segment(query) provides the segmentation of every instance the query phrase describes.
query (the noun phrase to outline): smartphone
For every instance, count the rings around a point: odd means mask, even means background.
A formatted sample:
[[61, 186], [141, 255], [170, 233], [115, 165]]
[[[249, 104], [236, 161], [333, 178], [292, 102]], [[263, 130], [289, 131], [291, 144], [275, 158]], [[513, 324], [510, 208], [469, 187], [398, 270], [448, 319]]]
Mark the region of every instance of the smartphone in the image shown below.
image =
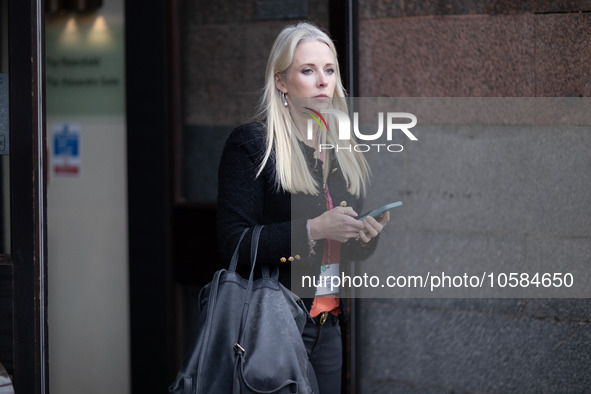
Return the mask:
[[360, 218], [358, 219], [360, 220], [364, 220], [367, 216], [371, 216], [375, 218], [382, 214], [383, 213], [389, 210], [402, 205], [402, 201], [398, 201], [396, 202], [390, 203], [383, 206], [367, 214]]

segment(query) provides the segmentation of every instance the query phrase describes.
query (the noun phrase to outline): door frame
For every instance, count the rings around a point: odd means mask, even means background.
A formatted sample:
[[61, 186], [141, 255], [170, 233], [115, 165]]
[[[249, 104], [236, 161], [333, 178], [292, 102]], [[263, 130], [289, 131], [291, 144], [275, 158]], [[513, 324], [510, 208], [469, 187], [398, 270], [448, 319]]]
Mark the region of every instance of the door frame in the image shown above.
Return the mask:
[[44, 0], [8, 0], [9, 60], [10, 187], [11, 217], [11, 251], [5, 263], [12, 265], [13, 329], [13, 384], [17, 393], [49, 393], [48, 364], [47, 308], [47, 263], [46, 192], [46, 160], [44, 43]]

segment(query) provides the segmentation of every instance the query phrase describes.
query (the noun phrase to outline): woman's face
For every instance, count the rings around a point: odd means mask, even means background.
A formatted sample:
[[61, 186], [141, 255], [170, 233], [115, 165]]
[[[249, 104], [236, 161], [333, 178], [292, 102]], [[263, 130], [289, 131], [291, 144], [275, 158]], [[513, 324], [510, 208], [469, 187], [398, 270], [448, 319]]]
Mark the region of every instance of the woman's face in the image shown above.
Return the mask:
[[288, 101], [292, 98], [312, 98], [319, 104], [323, 102], [330, 102], [334, 94], [336, 83], [336, 70], [335, 59], [328, 45], [319, 41], [309, 41], [301, 43], [296, 47], [291, 65], [287, 77], [276, 76], [276, 87], [280, 90], [288, 95]]

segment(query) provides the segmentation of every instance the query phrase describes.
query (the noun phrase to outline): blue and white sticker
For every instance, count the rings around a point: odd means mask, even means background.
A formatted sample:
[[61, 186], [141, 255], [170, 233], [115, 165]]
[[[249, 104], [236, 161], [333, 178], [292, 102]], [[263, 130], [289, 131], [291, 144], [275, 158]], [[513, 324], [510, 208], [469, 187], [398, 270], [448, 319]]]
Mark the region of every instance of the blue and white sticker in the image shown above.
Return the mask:
[[80, 156], [80, 126], [76, 124], [63, 123], [54, 125], [53, 130], [53, 171], [56, 176], [65, 176], [70, 177], [75, 176], [79, 176], [81, 163]]

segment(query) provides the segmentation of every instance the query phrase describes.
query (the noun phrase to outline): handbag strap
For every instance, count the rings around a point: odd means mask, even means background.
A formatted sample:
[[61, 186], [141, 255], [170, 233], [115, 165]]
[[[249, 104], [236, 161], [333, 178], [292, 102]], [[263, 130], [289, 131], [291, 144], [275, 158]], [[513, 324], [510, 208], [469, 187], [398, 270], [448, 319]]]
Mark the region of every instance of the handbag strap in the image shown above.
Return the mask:
[[[260, 234], [263, 226], [257, 225], [253, 230], [251, 241], [251, 270], [243, 307], [239, 332], [238, 335], [238, 340], [234, 346], [234, 350], [237, 357], [235, 363], [235, 374], [234, 378], [236, 379], [236, 368], [240, 368], [240, 372], [244, 377], [244, 356], [247, 350], [240, 344], [244, 342], [245, 328], [248, 317], [248, 313], [253, 290], [254, 276], [254, 272], [256, 264]], [[246, 385], [254, 392], [272, 394], [285, 387], [295, 385], [297, 394], [298, 381], [289, 379], [282, 383], [279, 388], [269, 391], [257, 391], [248, 385], [248, 382], [245, 381]], [[272, 276], [269, 276], [269, 268], [266, 264], [262, 266], [263, 273], [263, 277], [277, 279], [279, 274], [278, 266], [274, 266]], [[234, 384], [233, 394], [239, 394], [239, 385]]]
[[[260, 235], [263, 227], [262, 225], [256, 225], [252, 231], [251, 242], [250, 260], [251, 268], [241, 318], [240, 327], [238, 335], [238, 340], [234, 347], [236, 353], [244, 354], [245, 349], [239, 344], [243, 342], [244, 336], [244, 332], [250, 304], [254, 280], [254, 273], [256, 265]], [[245, 229], [242, 233], [230, 264], [230, 271], [235, 271], [237, 266], [240, 244], [249, 229]], [[262, 265], [263, 278], [271, 278], [277, 280], [279, 275], [279, 270], [277, 266], [274, 267], [271, 275], [269, 272], [269, 267], [266, 265]]]
[[[254, 271], [256, 264], [256, 260], [260, 235], [263, 226], [257, 225], [253, 230], [251, 241], [251, 270], [241, 317], [241, 321], [238, 336], [238, 340], [234, 347], [235, 353], [242, 355], [245, 353], [245, 349], [239, 344], [243, 342], [244, 336], [244, 330], [248, 313], [251, 298], [254, 279]], [[264, 266], [267, 270], [268, 274], [268, 267]]]
[[[250, 301], [250, 295], [252, 291], [252, 287], [254, 279], [254, 272], [256, 264], [256, 260], [258, 252], [258, 247], [260, 235], [263, 227], [262, 225], [258, 225], [254, 227], [251, 239], [251, 253], [250, 257], [251, 269], [249, 278], [249, 282], [247, 290], [247, 299], [245, 302], [245, 304]], [[264, 266], [267, 270], [268, 272], [268, 267]]]
[[[251, 244], [251, 264], [254, 268], [258, 247], [258, 241], [260, 237], [260, 231], [262, 231], [262, 225], [258, 225], [253, 229], [253, 240]], [[239, 252], [240, 246], [242, 241], [249, 229], [250, 228], [246, 228], [241, 234], [239, 240], [232, 257], [229, 267], [229, 272], [236, 272], [239, 256]], [[269, 267], [266, 265], [262, 265], [262, 277], [271, 279], [278, 280], [279, 276], [279, 270], [277, 266], [272, 267], [272, 272], [269, 271]], [[254, 238], [255, 234], [254, 231], [258, 228], [259, 235], [256, 236], [256, 241]]]
[[230, 272], [234, 272], [236, 271], [239, 255], [240, 244], [248, 231], [248, 228], [245, 228], [241, 234], [234, 252], [230, 263], [229, 270]]

